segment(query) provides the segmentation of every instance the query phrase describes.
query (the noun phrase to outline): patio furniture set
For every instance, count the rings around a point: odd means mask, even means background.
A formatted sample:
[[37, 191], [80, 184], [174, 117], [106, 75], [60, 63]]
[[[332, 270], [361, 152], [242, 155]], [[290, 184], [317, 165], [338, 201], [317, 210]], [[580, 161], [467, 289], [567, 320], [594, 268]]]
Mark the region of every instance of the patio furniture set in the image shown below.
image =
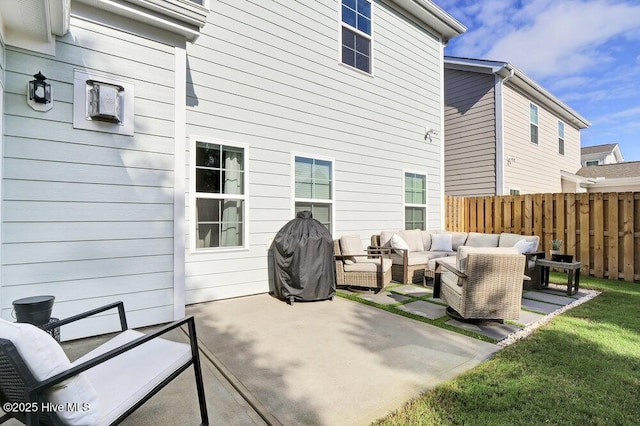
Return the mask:
[[426, 286], [429, 279], [434, 281], [434, 297], [440, 297], [449, 307], [449, 313], [457, 318], [469, 320], [492, 320], [519, 319], [523, 289], [538, 288], [549, 285], [549, 269], [559, 269], [568, 271], [567, 295], [571, 295], [579, 289], [580, 262], [560, 262], [544, 259], [544, 252], [538, 251], [539, 237], [507, 233], [494, 234], [471, 232], [449, 232], [442, 230], [400, 230], [386, 231], [371, 236], [371, 245], [365, 249], [359, 235], [348, 235], [334, 241], [337, 285], [379, 291], [385, 288], [392, 280], [400, 283], [421, 282]]
[[[111, 425], [118, 424], [189, 367], [193, 366], [202, 426], [209, 423], [194, 320], [192, 316], [171, 323], [154, 332], [146, 334], [128, 328], [123, 302], [116, 302], [105, 306], [58, 321], [48, 321], [44, 324], [14, 323], [0, 319], [0, 401], [5, 414], [0, 419], [0, 423], [14, 418], [28, 425], [52, 424], [99, 425]], [[114, 309], [118, 310], [121, 332], [110, 340], [73, 362], [69, 361], [59, 343], [46, 332]], [[189, 343], [181, 343], [165, 339], [164, 335], [182, 326], [187, 326]]]

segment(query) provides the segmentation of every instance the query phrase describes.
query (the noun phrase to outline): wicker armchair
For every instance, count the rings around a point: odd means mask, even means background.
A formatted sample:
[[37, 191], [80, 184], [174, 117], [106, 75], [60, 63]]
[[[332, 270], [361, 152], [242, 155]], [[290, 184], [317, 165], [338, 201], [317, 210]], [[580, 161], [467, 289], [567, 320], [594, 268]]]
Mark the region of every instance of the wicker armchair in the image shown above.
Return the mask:
[[[359, 251], [355, 253], [343, 250], [340, 240], [334, 240], [334, 245], [336, 268], [336, 286], [353, 287], [372, 289], [379, 291], [384, 288], [391, 282], [391, 268], [390, 249], [370, 249]], [[349, 261], [355, 257], [358, 259], [355, 262]]]
[[[520, 315], [522, 292], [523, 272], [526, 260], [525, 256], [514, 252], [508, 254], [509, 249], [495, 249], [493, 253], [485, 253], [461, 248], [456, 265], [448, 264], [441, 260], [436, 260], [436, 274], [440, 279], [436, 279], [440, 296], [449, 306], [448, 313], [452, 316], [465, 320], [492, 320], [502, 322], [506, 319], [511, 320], [518, 320]], [[506, 251], [507, 253], [497, 253], [497, 251]]]
[[[30, 324], [10, 323], [0, 319], [0, 401], [6, 414], [0, 418], [1, 424], [12, 417], [28, 425], [55, 424], [118, 424], [189, 367], [193, 365], [202, 426], [209, 424], [198, 350], [194, 318], [190, 317], [171, 323], [152, 333], [146, 334], [128, 329], [123, 302], [116, 302], [105, 306], [55, 322], [51, 322], [40, 329]], [[118, 309], [121, 333], [71, 364], [60, 346], [46, 331], [116, 308]], [[188, 326], [189, 344], [170, 341], [160, 336], [183, 325]]]

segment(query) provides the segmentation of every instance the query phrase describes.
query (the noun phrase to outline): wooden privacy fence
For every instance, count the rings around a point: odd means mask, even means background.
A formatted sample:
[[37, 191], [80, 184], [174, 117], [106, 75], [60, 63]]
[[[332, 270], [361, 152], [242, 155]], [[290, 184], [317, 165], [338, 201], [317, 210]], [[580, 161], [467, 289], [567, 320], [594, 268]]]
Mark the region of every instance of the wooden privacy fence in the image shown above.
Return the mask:
[[512, 196], [463, 197], [445, 196], [445, 228], [452, 231], [498, 233], [507, 232], [540, 236], [540, 249], [549, 254], [552, 239], [563, 239], [562, 252], [574, 255], [575, 259], [582, 262], [582, 271], [596, 277], [634, 281], [640, 280], [640, 192], [631, 192], [613, 193], [581, 193], [531, 194]]

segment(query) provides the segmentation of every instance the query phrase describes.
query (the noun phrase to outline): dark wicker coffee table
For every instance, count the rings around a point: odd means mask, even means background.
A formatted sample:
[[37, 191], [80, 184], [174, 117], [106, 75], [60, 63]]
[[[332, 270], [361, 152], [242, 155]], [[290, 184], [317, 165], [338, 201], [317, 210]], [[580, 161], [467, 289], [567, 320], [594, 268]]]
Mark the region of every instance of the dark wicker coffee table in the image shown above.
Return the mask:
[[547, 259], [539, 259], [535, 261], [538, 269], [538, 275], [540, 278], [540, 286], [544, 288], [548, 287], [549, 283], [549, 274], [551, 268], [560, 269], [568, 272], [567, 293], [570, 296], [576, 293], [579, 289], [579, 285], [581, 262], [560, 262]]

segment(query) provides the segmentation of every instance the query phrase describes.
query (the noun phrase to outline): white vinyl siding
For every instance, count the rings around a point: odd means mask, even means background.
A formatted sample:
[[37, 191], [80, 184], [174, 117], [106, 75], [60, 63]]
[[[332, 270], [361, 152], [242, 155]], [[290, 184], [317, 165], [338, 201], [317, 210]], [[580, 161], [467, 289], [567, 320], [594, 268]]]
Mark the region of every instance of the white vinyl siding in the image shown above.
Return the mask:
[[[174, 48], [132, 34], [73, 17], [69, 34], [57, 39], [56, 56], [34, 56], [23, 50], [7, 48], [6, 61], [2, 239], [2, 318], [11, 319], [11, 300], [39, 294], [55, 294], [54, 315], [64, 317], [116, 300], [124, 300], [130, 326], [137, 327], [173, 320], [173, 258], [174, 88]], [[72, 129], [73, 72], [75, 68], [94, 70], [126, 79], [135, 85], [135, 116], [136, 132], [133, 137]], [[26, 81], [40, 69], [53, 85], [55, 107], [46, 113], [34, 112], [25, 102]], [[114, 321], [101, 315], [83, 324], [83, 332], [69, 325], [62, 338], [113, 329]]]
[[[365, 239], [382, 230], [403, 228], [403, 169], [428, 170], [427, 227], [441, 228], [441, 143], [426, 144], [424, 138], [424, 127], [440, 128], [441, 118], [441, 42], [417, 22], [407, 22], [407, 14], [396, 11], [389, 4], [373, 2], [375, 53], [375, 79], [336, 64], [336, 50], [340, 43], [340, 2], [326, 0], [310, 2], [242, 2], [223, 0], [216, 2], [216, 7], [196, 44], [188, 44], [187, 134], [239, 142], [251, 148], [251, 156], [248, 162], [248, 247], [242, 250], [213, 253], [186, 253], [186, 301], [192, 303], [269, 291], [269, 247], [277, 231], [291, 219], [294, 201], [292, 153], [300, 153], [310, 158], [333, 158], [334, 211], [332, 231], [335, 237], [356, 233]], [[191, 217], [191, 197], [187, 196], [187, 218]], [[187, 233], [196, 227], [186, 224]]]
[[581, 167], [580, 158], [580, 131], [569, 123], [565, 122], [565, 155], [558, 155], [558, 117], [544, 107], [542, 103], [537, 103], [539, 118], [539, 145], [530, 144], [530, 109], [531, 99], [507, 84], [504, 90], [504, 127], [505, 155], [509, 155], [514, 160], [509, 164], [505, 165], [505, 188], [514, 187], [519, 188], [522, 194], [533, 193], [549, 193], [562, 191], [560, 170], [575, 174]]

